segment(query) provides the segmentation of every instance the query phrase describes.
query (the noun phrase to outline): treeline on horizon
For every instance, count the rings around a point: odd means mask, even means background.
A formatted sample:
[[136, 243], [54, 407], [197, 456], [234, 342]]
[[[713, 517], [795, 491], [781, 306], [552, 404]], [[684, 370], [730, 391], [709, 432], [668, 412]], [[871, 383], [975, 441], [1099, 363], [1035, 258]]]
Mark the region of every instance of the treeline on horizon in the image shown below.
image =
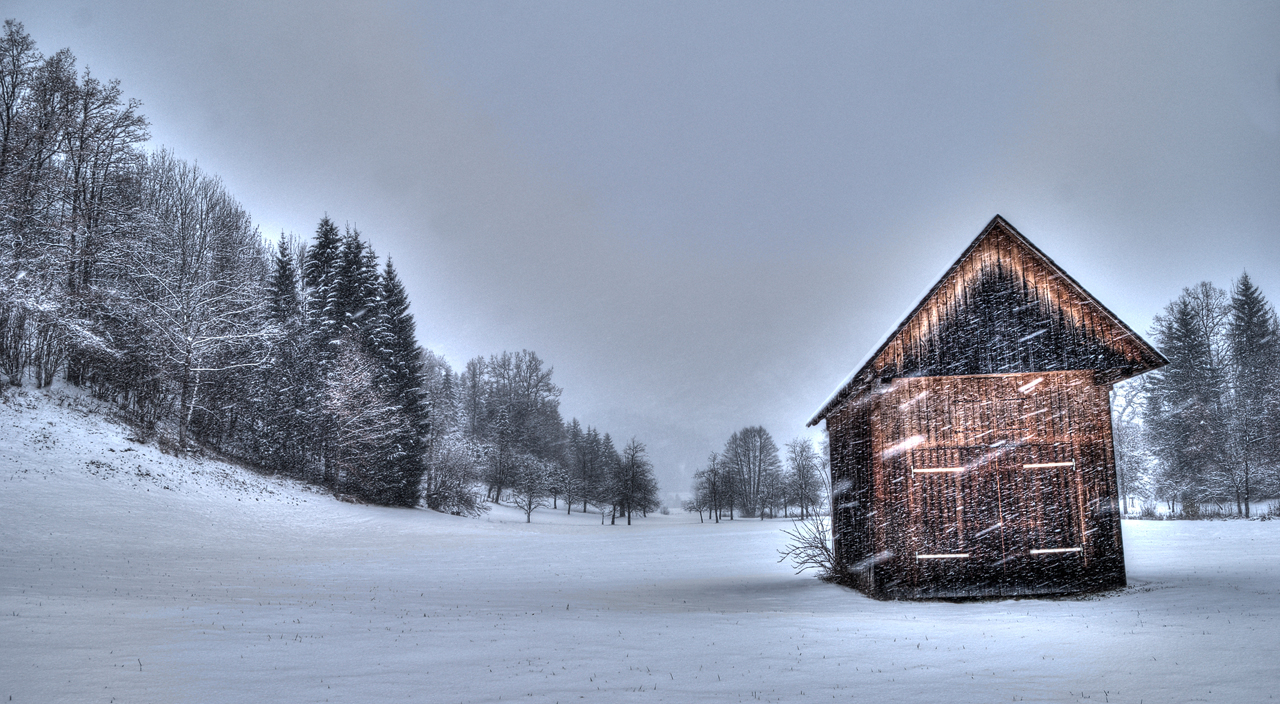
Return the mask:
[[367, 502], [473, 514], [506, 497], [527, 511], [562, 498], [620, 517], [657, 509], [657, 487], [643, 444], [634, 439], [618, 452], [608, 434], [561, 419], [551, 370], [531, 351], [476, 358], [460, 374], [418, 344], [407, 295], [389, 257], [384, 263], [354, 227], [341, 231], [326, 215], [309, 243], [290, 236], [269, 244], [219, 179], [163, 150], [145, 150], [149, 125], [137, 101], [124, 99], [118, 83], [78, 72], [70, 49], [44, 57], [18, 21], [6, 20], [0, 42], [0, 373], [9, 385], [47, 387], [60, 377], [117, 407], [125, 419], [182, 453], [197, 444], [271, 471], [310, 481]]
[[1233, 282], [1229, 293], [1207, 281], [1187, 288], [1155, 318], [1150, 338], [1168, 359], [1170, 364], [1118, 387], [1112, 413], [1120, 490], [1127, 503], [1140, 502], [1139, 512], [1155, 517], [1157, 502], [1163, 502], [1169, 515], [1191, 518], [1233, 514], [1245, 517], [1252, 515], [1251, 502], [1280, 495], [1280, 325], [1273, 307], [1245, 273]]
[[694, 474], [693, 497], [685, 502], [683, 508], [715, 522], [743, 518], [788, 517], [794, 508], [800, 519], [810, 519], [828, 512], [827, 502], [830, 495], [830, 473], [826, 450], [819, 452], [808, 438], [795, 438], [787, 444], [785, 464], [771, 435], [763, 426], [748, 426], [732, 434], [721, 451], [710, 454], [704, 467]]

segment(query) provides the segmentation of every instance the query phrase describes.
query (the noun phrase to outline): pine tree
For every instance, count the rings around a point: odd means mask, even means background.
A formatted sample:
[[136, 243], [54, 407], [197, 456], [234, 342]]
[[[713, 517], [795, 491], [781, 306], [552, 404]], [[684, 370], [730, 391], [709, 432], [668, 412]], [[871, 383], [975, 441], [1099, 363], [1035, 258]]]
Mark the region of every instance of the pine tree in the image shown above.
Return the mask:
[[273, 267], [267, 293], [269, 297], [268, 308], [271, 319], [285, 331], [300, 325], [302, 310], [298, 276], [290, 246], [291, 242], [290, 238], [282, 235], [272, 261]]
[[424, 470], [426, 448], [425, 441], [430, 431], [429, 409], [423, 397], [422, 351], [417, 342], [413, 317], [409, 312], [409, 299], [389, 258], [380, 278], [375, 333], [370, 336], [376, 347], [380, 367], [378, 383], [384, 394], [396, 404], [405, 420], [407, 432], [395, 440], [404, 454], [396, 469], [401, 489], [395, 503], [406, 506], [417, 505], [419, 484]]
[[1171, 364], [1152, 374], [1146, 412], [1152, 447], [1161, 464], [1161, 489], [1170, 503], [1182, 500], [1184, 514], [1195, 515], [1200, 502], [1209, 498], [1213, 479], [1222, 472], [1226, 463], [1225, 362], [1222, 339], [1223, 326], [1226, 316], [1225, 293], [1206, 282], [1187, 289], [1156, 318], [1155, 339]]
[[601, 506], [605, 501], [606, 469], [608, 459], [603, 440], [598, 430], [588, 425], [582, 439], [582, 453], [580, 469], [580, 483], [579, 492], [582, 499], [582, 511], [586, 513], [588, 501]]
[[1232, 362], [1230, 371], [1232, 392], [1230, 431], [1231, 477], [1238, 511], [1248, 518], [1259, 466], [1274, 456], [1274, 430], [1277, 426], [1278, 407], [1277, 388], [1277, 365], [1280, 361], [1280, 338], [1277, 334], [1277, 323], [1274, 311], [1260, 291], [1252, 284], [1246, 272], [1235, 284], [1230, 303], [1230, 319], [1226, 330]]
[[338, 338], [343, 322], [333, 303], [338, 299], [337, 289], [340, 266], [341, 239], [338, 230], [326, 215], [319, 223], [314, 241], [308, 248], [303, 273], [303, 281], [306, 291], [306, 314], [307, 336], [317, 363], [324, 365], [336, 357], [336, 350], [331, 349], [331, 343]]
[[565, 456], [565, 468], [563, 486], [567, 514], [571, 514], [574, 498], [580, 496], [586, 496], [582, 490], [585, 485], [585, 468], [586, 462], [583, 430], [578, 420], [574, 417], [566, 426], [564, 435], [566, 439]]
[[335, 469], [330, 465], [334, 418], [325, 410], [332, 405], [327, 397], [329, 380], [337, 357], [342, 320], [334, 306], [340, 263], [341, 238], [335, 225], [326, 215], [320, 222], [313, 242], [307, 249], [302, 277], [305, 289], [305, 376], [302, 380], [306, 402], [304, 417], [309, 431], [309, 445], [315, 449], [320, 465], [320, 481], [331, 487], [336, 486]]
[[[318, 379], [313, 381], [312, 406], [320, 414], [314, 427], [325, 431], [318, 444], [322, 452], [324, 482], [381, 503], [404, 506], [416, 506], [421, 478], [425, 469], [428, 410], [422, 394], [421, 350], [417, 343], [407, 294], [391, 263], [379, 274], [375, 252], [352, 227], [341, 237], [328, 217], [322, 220], [303, 275], [308, 287], [308, 344]], [[350, 399], [378, 400], [377, 433], [342, 432], [342, 428], [360, 428], [368, 417], [351, 415]], [[362, 450], [354, 455], [343, 442], [355, 437]], [[339, 352], [343, 357], [342, 370], [336, 367]], [[362, 375], [351, 376], [352, 369], [362, 370]], [[342, 418], [359, 418], [355, 424]], [[356, 388], [366, 382], [370, 388]], [[346, 416], [334, 415], [340, 409]], [[342, 466], [331, 466], [334, 459]]]
[[337, 272], [334, 285], [329, 292], [329, 305], [340, 334], [357, 343], [366, 354], [376, 356], [378, 343], [374, 329], [379, 293], [379, 276], [377, 268], [377, 259], [370, 245], [361, 241], [359, 231], [349, 227], [341, 242], [337, 260]]
[[597, 460], [599, 464], [600, 481], [598, 506], [610, 505], [610, 525], [614, 525], [621, 509], [624, 501], [620, 494], [622, 490], [619, 485], [620, 467], [622, 460], [613, 443], [610, 434], [606, 432], [600, 437], [597, 453]]
[[263, 438], [261, 443], [264, 462], [275, 471], [299, 477], [305, 474], [307, 434], [304, 416], [306, 409], [306, 370], [304, 365], [305, 341], [303, 334], [303, 315], [298, 273], [291, 247], [292, 239], [282, 236], [272, 263], [272, 272], [266, 292], [268, 297], [267, 308], [271, 330], [269, 341], [272, 351], [269, 362], [261, 370], [260, 379], [261, 399], [259, 403]]

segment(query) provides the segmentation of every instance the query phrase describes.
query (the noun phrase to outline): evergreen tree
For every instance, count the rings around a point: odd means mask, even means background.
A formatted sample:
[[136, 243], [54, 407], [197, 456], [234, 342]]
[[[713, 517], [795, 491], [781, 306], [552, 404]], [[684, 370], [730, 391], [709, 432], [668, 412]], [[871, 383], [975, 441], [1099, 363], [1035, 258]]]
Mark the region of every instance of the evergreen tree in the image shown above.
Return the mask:
[[306, 398], [305, 340], [303, 336], [303, 316], [299, 277], [291, 247], [293, 239], [282, 236], [272, 263], [272, 272], [266, 292], [270, 327], [269, 343], [272, 348], [268, 363], [262, 367], [260, 377], [260, 413], [262, 433], [261, 445], [264, 462], [275, 471], [298, 477], [304, 476], [306, 465]]
[[298, 272], [294, 263], [293, 254], [290, 250], [291, 238], [282, 235], [272, 262], [272, 273], [268, 288], [268, 309], [271, 320], [286, 332], [300, 326], [302, 310], [299, 286]]
[[600, 480], [598, 506], [608, 505], [610, 509], [610, 525], [614, 525], [622, 509], [623, 503], [618, 484], [619, 475], [622, 458], [616, 449], [609, 433], [605, 432], [600, 438], [596, 454], [599, 464]]
[[405, 420], [406, 433], [394, 440], [403, 452], [397, 471], [401, 487], [396, 503], [405, 506], [417, 505], [419, 481], [425, 469], [426, 439], [430, 431], [429, 409], [423, 397], [422, 351], [417, 342], [413, 317], [409, 312], [409, 299], [389, 258], [380, 279], [374, 340], [380, 364], [378, 383], [384, 394], [395, 403]]
[[320, 482], [332, 488], [336, 485], [335, 467], [331, 466], [334, 418], [325, 408], [333, 407], [328, 397], [329, 382], [337, 356], [342, 320], [335, 306], [340, 265], [341, 238], [335, 225], [326, 215], [319, 223], [314, 240], [307, 250], [302, 276], [305, 289], [305, 376], [301, 379], [306, 399], [304, 418], [309, 431], [308, 444], [315, 449], [318, 458]]
[[459, 393], [460, 412], [464, 420], [464, 433], [477, 441], [483, 441], [487, 434], [486, 419], [489, 415], [485, 406], [488, 392], [486, 361], [483, 356], [477, 356], [466, 363], [464, 371], [460, 375], [457, 386]]
[[331, 343], [338, 338], [343, 322], [334, 304], [338, 298], [337, 290], [341, 259], [340, 255], [342, 244], [338, 229], [326, 215], [318, 225], [314, 241], [307, 249], [302, 281], [306, 291], [306, 313], [307, 335], [315, 363], [324, 365], [336, 357], [336, 350], [332, 349]]
[[1252, 283], [1246, 272], [1235, 284], [1230, 303], [1230, 317], [1227, 327], [1227, 338], [1231, 355], [1230, 371], [1232, 392], [1231, 419], [1229, 424], [1230, 480], [1238, 512], [1250, 516], [1250, 502], [1256, 488], [1258, 471], [1262, 465], [1273, 461], [1275, 453], [1275, 438], [1280, 400], [1277, 396], [1277, 365], [1280, 361], [1280, 338], [1277, 334], [1277, 323], [1274, 311], [1263, 295]]
[[1161, 465], [1161, 491], [1172, 505], [1181, 499], [1184, 514], [1195, 515], [1201, 502], [1210, 498], [1210, 484], [1224, 469], [1226, 462], [1226, 416], [1224, 404], [1226, 387], [1222, 333], [1226, 315], [1225, 293], [1206, 282], [1187, 289], [1156, 318], [1154, 337], [1171, 364], [1152, 373], [1146, 411], [1152, 447]]
[[357, 343], [366, 354], [376, 356], [379, 344], [374, 330], [380, 286], [377, 259], [370, 245], [361, 241], [359, 231], [353, 228], [348, 228], [339, 249], [335, 282], [329, 293], [329, 305], [340, 334]]
[[584, 433], [578, 420], [574, 418], [566, 425], [565, 432], [566, 445], [565, 454], [565, 468], [563, 486], [567, 514], [571, 513], [575, 497], [584, 496], [586, 459], [585, 452]]
[[589, 483], [584, 495], [584, 513], [588, 500], [600, 507], [610, 503], [609, 484], [612, 469], [618, 460], [618, 456], [608, 433], [600, 433], [598, 429], [588, 426], [585, 438], [588, 462], [587, 473]]

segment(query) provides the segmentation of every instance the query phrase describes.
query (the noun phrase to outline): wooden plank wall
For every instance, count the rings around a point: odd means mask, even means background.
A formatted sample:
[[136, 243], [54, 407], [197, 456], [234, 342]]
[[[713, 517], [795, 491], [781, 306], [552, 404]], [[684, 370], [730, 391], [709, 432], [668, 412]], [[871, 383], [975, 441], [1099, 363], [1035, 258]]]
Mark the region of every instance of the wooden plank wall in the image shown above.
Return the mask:
[[869, 580], [873, 541], [873, 524], [875, 508], [871, 500], [872, 446], [869, 423], [872, 405], [868, 397], [859, 402], [846, 404], [840, 411], [828, 418], [829, 442], [832, 482], [832, 525], [834, 549], [838, 558], [847, 569], [854, 570], [855, 586], [867, 592], [871, 587]]
[[1096, 383], [1092, 371], [1029, 374], [897, 379], [872, 394], [852, 400], [830, 419], [833, 477], [849, 483], [849, 491], [837, 494], [833, 516], [840, 548], [852, 563], [876, 555], [893, 557], [865, 568], [863, 590], [882, 598], [1023, 594], [1099, 590], [1125, 584], [1111, 435], [1108, 387]]
[[1018, 280], [1022, 289], [1086, 338], [1093, 339], [1129, 360], [1134, 368], [1147, 369], [1160, 366], [1163, 362], [1155, 356], [1122, 325], [1113, 320], [1105, 311], [1090, 302], [1087, 294], [1067, 279], [1054, 274], [1053, 267], [1032, 249], [1021, 242], [1019, 237], [998, 223], [993, 223], [993, 230], [977, 244], [977, 248], [950, 270], [918, 312], [888, 343], [871, 364], [873, 369], [891, 373], [905, 368], [911, 360], [927, 357], [929, 348], [936, 345], [934, 338], [947, 321], [953, 320], [974, 308], [968, 297], [975, 281], [997, 269]]

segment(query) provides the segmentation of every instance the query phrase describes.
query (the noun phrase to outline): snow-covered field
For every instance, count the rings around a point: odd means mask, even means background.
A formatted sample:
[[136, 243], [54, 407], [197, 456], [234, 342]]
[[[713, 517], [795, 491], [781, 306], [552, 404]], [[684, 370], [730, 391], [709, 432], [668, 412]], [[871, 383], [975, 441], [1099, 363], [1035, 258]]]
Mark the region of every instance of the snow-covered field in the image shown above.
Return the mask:
[[650, 701], [1069, 702], [1261, 702], [1276, 698], [1280, 677], [1280, 522], [1125, 522], [1130, 589], [1089, 599], [950, 603], [881, 603], [777, 565], [781, 522], [742, 521], [700, 526], [695, 515], [652, 516], [631, 526], [600, 526], [598, 517], [538, 511], [531, 526], [518, 511], [499, 507], [482, 520], [344, 504], [309, 489], [211, 461], [178, 460], [129, 439], [129, 431], [84, 411], [87, 401], [9, 390], [0, 401], [0, 702], [331, 701], [335, 702]]

